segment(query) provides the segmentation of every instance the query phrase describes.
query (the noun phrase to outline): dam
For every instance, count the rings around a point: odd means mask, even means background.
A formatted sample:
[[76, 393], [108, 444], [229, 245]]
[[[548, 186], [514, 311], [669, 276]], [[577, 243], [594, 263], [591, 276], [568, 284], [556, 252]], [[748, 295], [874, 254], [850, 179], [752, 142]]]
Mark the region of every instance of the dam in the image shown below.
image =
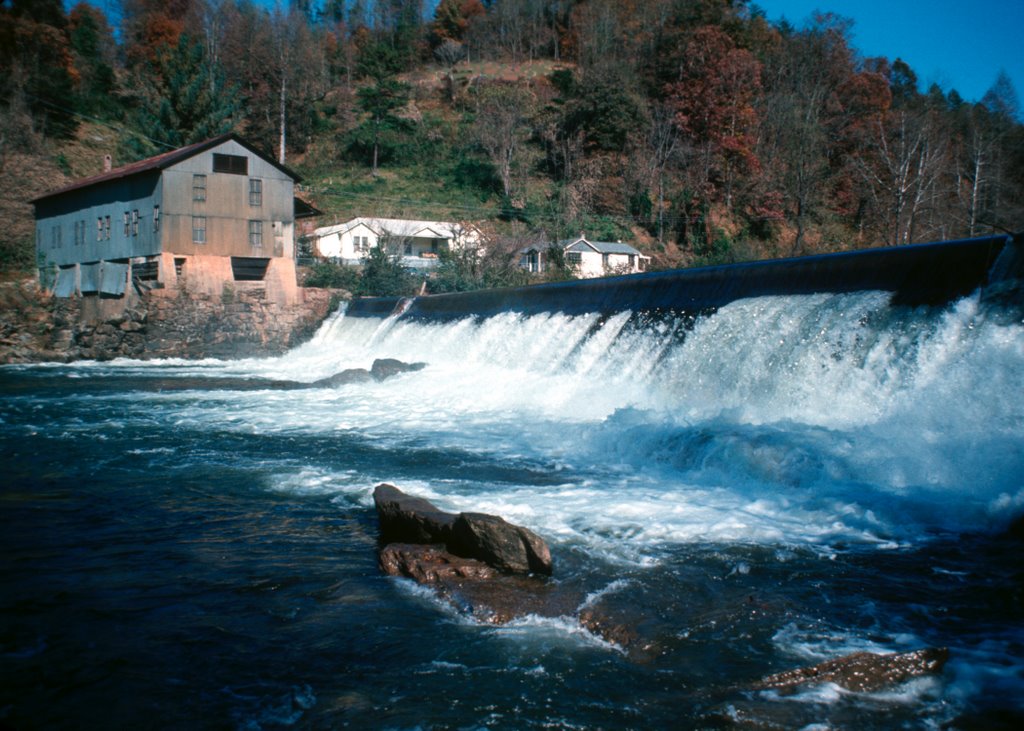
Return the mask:
[[[485, 317], [504, 312], [534, 314], [545, 312], [609, 314], [627, 309], [637, 312], [671, 311], [679, 314], [708, 312], [738, 299], [763, 296], [866, 291], [891, 291], [894, 305], [942, 305], [996, 281], [1020, 277], [1023, 242], [1007, 234], [982, 238], [711, 267], [546, 284], [522, 288], [437, 295], [414, 300], [404, 316], [415, 319], [446, 320], [469, 315]], [[377, 316], [389, 314], [397, 304], [396, 298], [360, 298], [349, 311], [350, 316]]]

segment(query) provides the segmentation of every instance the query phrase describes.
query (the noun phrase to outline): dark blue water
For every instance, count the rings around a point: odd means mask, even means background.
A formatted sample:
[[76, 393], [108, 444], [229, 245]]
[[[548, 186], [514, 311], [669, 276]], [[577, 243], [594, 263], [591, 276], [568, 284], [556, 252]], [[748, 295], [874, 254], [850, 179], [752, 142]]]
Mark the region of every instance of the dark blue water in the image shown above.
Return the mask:
[[[1019, 326], [988, 322], [970, 300], [940, 311], [890, 310], [883, 295], [751, 299], [700, 322], [683, 343], [661, 323], [639, 332], [622, 321], [553, 316], [433, 325], [337, 319], [312, 343], [281, 359], [236, 362], [87, 364], [0, 368], [0, 521], [0, 725], [11, 728], [503, 728], [1016, 728], [1024, 719], [1024, 544], [1003, 534], [1024, 503], [1020, 380], [1024, 337]], [[550, 542], [556, 562], [555, 582], [606, 600], [643, 640], [644, 652], [626, 652], [583, 631], [572, 610], [559, 620], [528, 618], [505, 628], [474, 624], [417, 586], [380, 575], [371, 488], [385, 479], [450, 509], [481, 509], [532, 527]], [[952, 656], [942, 675], [862, 695], [824, 684], [788, 697], [751, 688], [762, 676], [860, 650], [894, 652], [948, 646]], [[373, 356], [427, 361], [428, 369], [380, 383], [291, 391], [258, 388], [260, 377], [311, 381], [347, 367], [366, 367]]]

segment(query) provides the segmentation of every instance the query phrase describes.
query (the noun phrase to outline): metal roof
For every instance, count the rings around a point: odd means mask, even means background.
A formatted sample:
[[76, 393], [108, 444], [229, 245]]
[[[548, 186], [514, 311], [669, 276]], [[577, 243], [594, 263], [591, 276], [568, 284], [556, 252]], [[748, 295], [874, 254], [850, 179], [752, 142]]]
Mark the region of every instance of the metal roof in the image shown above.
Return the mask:
[[338, 233], [344, 233], [360, 225], [364, 225], [379, 235], [388, 235], [406, 238], [426, 237], [431, 238], [456, 238], [465, 230], [472, 227], [466, 225], [441, 221], [411, 220], [368, 217], [358, 217], [346, 222], [316, 229], [315, 234], [320, 237]]
[[168, 167], [228, 141], [234, 141], [253, 154], [258, 156], [290, 177], [297, 183], [302, 178], [293, 171], [269, 157], [233, 133], [229, 133], [208, 140], [173, 150], [95, 175], [77, 180], [66, 186], [43, 194], [29, 201], [34, 203], [98, 184], [131, 177], [148, 172], [164, 170]]
[[[582, 236], [577, 238], [561, 240], [554, 245], [567, 251], [580, 244], [602, 254], [612, 254], [633, 255], [645, 258], [649, 258], [631, 245], [620, 242], [607, 242], [591, 241]], [[521, 253], [528, 253], [532, 251], [544, 251], [551, 247], [543, 244], [535, 244], [520, 250]]]

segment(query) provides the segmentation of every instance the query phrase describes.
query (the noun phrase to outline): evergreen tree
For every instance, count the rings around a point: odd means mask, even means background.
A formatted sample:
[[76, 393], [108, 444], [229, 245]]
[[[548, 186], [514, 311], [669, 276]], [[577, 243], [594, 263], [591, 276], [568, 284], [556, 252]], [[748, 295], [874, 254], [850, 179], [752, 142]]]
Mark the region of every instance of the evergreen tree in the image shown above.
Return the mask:
[[118, 107], [114, 95], [116, 84], [114, 69], [115, 43], [112, 32], [105, 17], [100, 10], [84, 2], [79, 2], [72, 10], [69, 16], [70, 41], [78, 76], [77, 91], [77, 104], [80, 109], [94, 115], [116, 116]]
[[370, 116], [356, 131], [353, 147], [357, 150], [361, 149], [370, 154], [372, 170], [375, 177], [382, 158], [386, 158], [396, 143], [396, 136], [405, 126], [405, 121], [396, 116], [395, 112], [406, 104], [408, 97], [408, 87], [393, 77], [378, 80], [372, 85], [360, 88], [357, 93], [359, 108]]
[[210, 138], [231, 130], [238, 110], [237, 93], [233, 87], [226, 88], [221, 74], [206, 62], [202, 44], [192, 42], [188, 36], [183, 34], [175, 47], [163, 47], [141, 81], [145, 91], [140, 105], [135, 114], [134, 127], [138, 133], [124, 142], [130, 153], [137, 157], [143, 157]]

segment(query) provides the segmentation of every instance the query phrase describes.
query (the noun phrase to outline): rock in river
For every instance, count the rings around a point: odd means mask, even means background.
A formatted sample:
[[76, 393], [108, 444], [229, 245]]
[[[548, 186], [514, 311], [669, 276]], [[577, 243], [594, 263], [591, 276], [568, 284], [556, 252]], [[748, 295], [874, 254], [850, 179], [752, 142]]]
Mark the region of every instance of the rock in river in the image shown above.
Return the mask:
[[792, 692], [802, 685], [830, 682], [855, 692], [872, 692], [901, 683], [912, 678], [941, 672], [950, 654], [946, 648], [927, 648], [907, 653], [881, 654], [860, 652], [814, 665], [778, 673], [767, 677], [755, 685], [755, 689], [770, 689]]
[[497, 516], [480, 513], [448, 513], [439, 509], [427, 500], [407, 495], [393, 485], [382, 483], [375, 488], [374, 499], [380, 521], [381, 538], [384, 543], [400, 542], [407, 543], [445, 544], [448, 551], [457, 556], [476, 559], [507, 573], [534, 573], [550, 575], [553, 567], [549, 548], [539, 536], [523, 527], [514, 525]]

